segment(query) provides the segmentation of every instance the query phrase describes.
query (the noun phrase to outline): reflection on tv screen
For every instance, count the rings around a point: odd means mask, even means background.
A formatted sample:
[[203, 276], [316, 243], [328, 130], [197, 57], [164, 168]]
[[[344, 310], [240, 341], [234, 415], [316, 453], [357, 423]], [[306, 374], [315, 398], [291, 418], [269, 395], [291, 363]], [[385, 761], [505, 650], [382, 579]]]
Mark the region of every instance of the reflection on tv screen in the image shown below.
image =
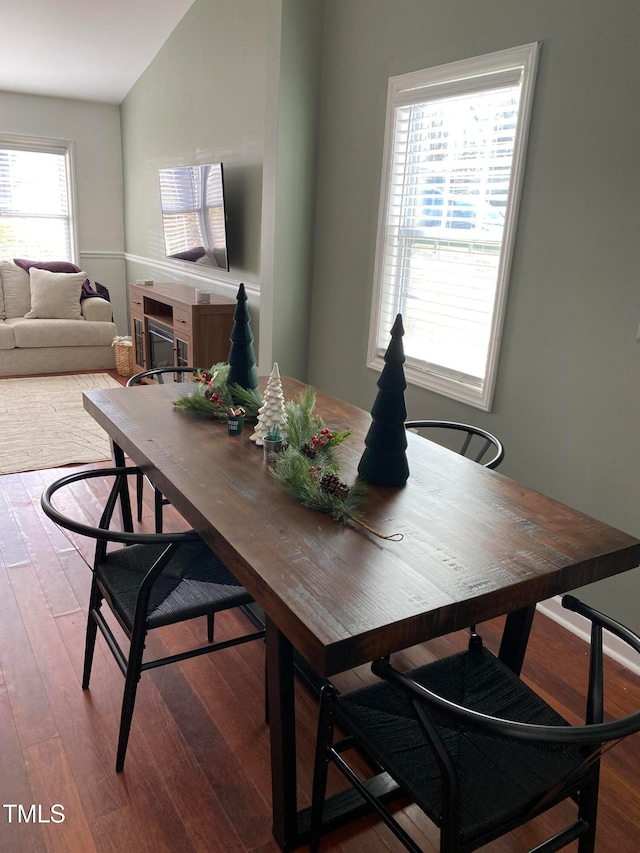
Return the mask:
[[227, 246], [222, 162], [211, 164], [163, 169], [159, 170], [160, 189], [165, 247], [167, 257], [224, 270], [229, 270]]

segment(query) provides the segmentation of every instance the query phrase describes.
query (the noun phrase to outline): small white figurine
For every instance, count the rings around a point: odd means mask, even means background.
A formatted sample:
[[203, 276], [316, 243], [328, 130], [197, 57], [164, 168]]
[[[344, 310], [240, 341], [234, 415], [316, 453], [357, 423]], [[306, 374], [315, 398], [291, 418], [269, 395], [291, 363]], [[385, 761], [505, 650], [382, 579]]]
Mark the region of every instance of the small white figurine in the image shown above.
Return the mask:
[[285, 411], [285, 404], [278, 364], [274, 363], [264, 394], [263, 403], [259, 410], [255, 431], [250, 437], [258, 446], [262, 446], [264, 437], [272, 427], [278, 426], [283, 438], [286, 439], [286, 425], [287, 419]]

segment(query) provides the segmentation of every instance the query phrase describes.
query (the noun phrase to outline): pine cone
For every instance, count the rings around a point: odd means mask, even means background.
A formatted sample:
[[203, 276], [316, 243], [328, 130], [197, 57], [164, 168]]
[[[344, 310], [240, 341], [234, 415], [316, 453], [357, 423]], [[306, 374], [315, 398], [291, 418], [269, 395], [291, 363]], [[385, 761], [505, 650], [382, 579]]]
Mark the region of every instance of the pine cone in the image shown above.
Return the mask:
[[307, 442], [300, 447], [300, 452], [304, 455], [310, 459], [314, 459], [317, 453], [316, 449], [311, 444]]
[[336, 498], [344, 500], [347, 496], [349, 492], [349, 488], [345, 483], [341, 482], [335, 474], [323, 474], [320, 483], [320, 489], [325, 492], [336, 497]]

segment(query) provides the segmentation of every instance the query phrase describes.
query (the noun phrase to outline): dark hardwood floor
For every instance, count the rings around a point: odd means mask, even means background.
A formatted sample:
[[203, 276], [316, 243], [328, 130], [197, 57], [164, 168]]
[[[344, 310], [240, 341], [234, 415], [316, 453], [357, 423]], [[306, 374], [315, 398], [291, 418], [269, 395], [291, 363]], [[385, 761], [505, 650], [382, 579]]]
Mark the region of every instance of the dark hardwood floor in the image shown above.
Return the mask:
[[[88, 541], [66, 536], [42, 515], [38, 501], [44, 485], [64, 473], [62, 469], [0, 476], [0, 852], [55, 850], [85, 853], [92, 851], [219, 851], [223, 853], [276, 853], [270, 830], [269, 740], [263, 705], [264, 650], [262, 644], [250, 644], [145, 673], [140, 683], [124, 774], [115, 774], [115, 752], [123, 678], [99, 637], [90, 691], [79, 688], [83, 646], [92, 544]], [[541, 615], [537, 615], [523, 675], [572, 719], [581, 714], [586, 674], [586, 646]], [[599, 853], [626, 853], [637, 849], [640, 809], [640, 738], [636, 736], [610, 751], [603, 762], [598, 843]], [[356, 853], [403, 850], [379, 822], [368, 816], [334, 833], [323, 842], [323, 850]], [[301, 802], [308, 803], [316, 708], [311, 698], [302, 687], [298, 690], [299, 780]], [[607, 703], [613, 714], [640, 708], [640, 680], [612, 662]], [[501, 853], [517, 853], [535, 846], [556, 822], [546, 817], [484, 849]], [[466, 637], [455, 634], [393, 656], [398, 666], [411, 665], [462, 647]], [[183, 641], [206, 638], [204, 619], [159, 631], [149, 643], [156, 649], [177, 650]], [[428, 851], [437, 850], [437, 833], [415, 807], [399, 807], [403, 822]], [[95, 490], [78, 487], [68, 508], [94, 521], [100, 486], [96, 481]], [[499, 619], [480, 628], [488, 646], [496, 648], [501, 626]], [[366, 667], [335, 680], [344, 688], [357, 685], [370, 676]], [[219, 617], [219, 635], [231, 634], [244, 616]], [[46, 822], [53, 804], [64, 806], [64, 823]], [[180, 527], [181, 521], [170, 507], [166, 509], [167, 526]], [[147, 505], [143, 525], [152, 530], [152, 506]]]

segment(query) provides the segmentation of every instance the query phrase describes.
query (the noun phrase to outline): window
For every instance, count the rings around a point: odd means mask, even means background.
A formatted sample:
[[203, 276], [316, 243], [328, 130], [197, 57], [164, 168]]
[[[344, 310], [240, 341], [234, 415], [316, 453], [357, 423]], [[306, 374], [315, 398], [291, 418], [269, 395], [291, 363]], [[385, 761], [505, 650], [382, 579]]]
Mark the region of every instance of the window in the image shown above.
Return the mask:
[[75, 243], [72, 224], [70, 181], [70, 156], [68, 144], [60, 143], [11, 141], [0, 137], [0, 257], [75, 261]]
[[538, 50], [537, 43], [389, 79], [384, 163], [376, 258], [375, 283], [367, 365], [380, 370], [396, 314], [402, 313], [404, 326], [405, 372], [407, 381], [490, 411], [496, 370], [522, 175]]

